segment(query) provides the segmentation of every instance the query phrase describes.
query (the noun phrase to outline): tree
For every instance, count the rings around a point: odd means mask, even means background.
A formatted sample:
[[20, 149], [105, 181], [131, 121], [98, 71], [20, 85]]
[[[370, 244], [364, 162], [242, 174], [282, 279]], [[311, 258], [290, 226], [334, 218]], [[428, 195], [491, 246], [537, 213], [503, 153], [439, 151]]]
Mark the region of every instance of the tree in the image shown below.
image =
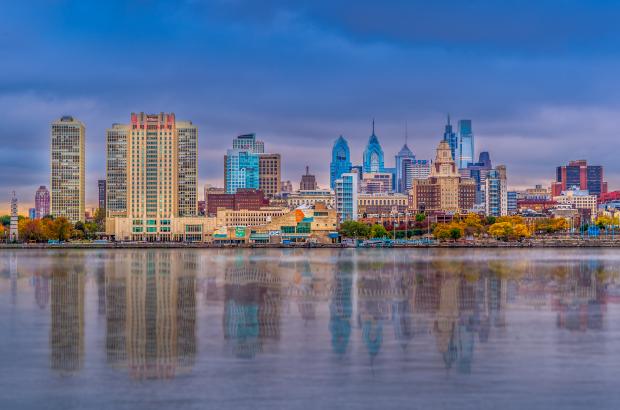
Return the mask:
[[94, 217], [94, 221], [98, 227], [96, 232], [101, 232], [105, 231], [106, 217], [104, 208], [98, 208], [95, 212]]
[[422, 213], [418, 213], [417, 215], [416, 213], [415, 220], [417, 222], [421, 222], [425, 221], [426, 217], [426, 215]]
[[525, 224], [515, 224], [513, 230], [514, 232], [514, 236], [518, 238], [519, 239], [526, 238], [531, 236], [531, 234], [528, 228]]
[[488, 225], [493, 225], [496, 221], [496, 217], [492, 216], [487, 216], [485, 220], [485, 224]]
[[41, 221], [37, 219], [33, 220], [26, 218], [18, 222], [18, 228], [19, 238], [23, 241], [36, 241], [38, 242], [47, 240], [46, 232], [44, 230]]
[[454, 240], [456, 240], [462, 237], [463, 235], [463, 229], [457, 226], [452, 226], [449, 231], [450, 238]]
[[484, 231], [484, 227], [481, 219], [479, 215], [474, 213], [470, 213], [465, 216], [462, 222], [464, 226], [464, 232], [468, 235], [476, 235], [480, 234]]
[[69, 239], [73, 236], [73, 225], [64, 217], [59, 217], [51, 221], [50, 219], [47, 227], [49, 230], [49, 239], [54, 239], [62, 241], [65, 241]]
[[388, 232], [383, 225], [378, 224], [374, 224], [370, 229], [370, 237], [373, 238], [384, 238], [388, 236]]
[[365, 224], [355, 221], [345, 221], [340, 225], [340, 229], [339, 231], [342, 236], [352, 238], [367, 238], [370, 234], [370, 228]]
[[488, 230], [489, 234], [499, 239], [507, 240], [513, 236], [514, 232], [513, 225], [509, 222], [497, 222], [490, 226]]
[[433, 235], [436, 239], [441, 240], [445, 240], [449, 238], [450, 236], [450, 230], [448, 226], [448, 224], [442, 223], [437, 223], [433, 230]]

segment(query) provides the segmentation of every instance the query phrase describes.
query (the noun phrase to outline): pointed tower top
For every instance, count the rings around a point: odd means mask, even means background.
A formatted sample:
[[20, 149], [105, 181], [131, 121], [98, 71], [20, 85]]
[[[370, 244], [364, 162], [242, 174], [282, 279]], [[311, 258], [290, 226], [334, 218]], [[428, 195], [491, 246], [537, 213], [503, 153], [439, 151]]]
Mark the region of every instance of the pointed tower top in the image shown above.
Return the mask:
[[451, 114], [447, 113], [447, 125], [450, 125], [450, 115]]
[[408, 140], [408, 124], [406, 119], [405, 124], [405, 146], [407, 146]]
[[376, 134], [375, 133], [375, 120], [373, 116], [372, 125], [372, 135]]

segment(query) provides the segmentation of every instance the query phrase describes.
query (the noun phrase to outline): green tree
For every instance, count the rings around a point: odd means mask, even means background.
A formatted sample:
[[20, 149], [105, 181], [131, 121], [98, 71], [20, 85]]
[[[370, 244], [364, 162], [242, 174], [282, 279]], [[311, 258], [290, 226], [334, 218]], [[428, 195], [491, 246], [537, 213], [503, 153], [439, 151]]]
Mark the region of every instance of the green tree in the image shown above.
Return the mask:
[[370, 228], [365, 224], [355, 221], [345, 221], [340, 225], [340, 229], [339, 231], [342, 236], [352, 238], [368, 238], [370, 234]]
[[378, 224], [374, 224], [370, 229], [370, 237], [375, 238], [384, 238], [388, 236], [388, 232], [383, 225]]
[[449, 236], [451, 239], [456, 240], [462, 237], [463, 235], [463, 229], [457, 226], [454, 226], [449, 229]]
[[415, 220], [417, 222], [421, 222], [425, 221], [426, 217], [426, 215], [422, 213], [418, 213], [417, 215], [416, 213]]

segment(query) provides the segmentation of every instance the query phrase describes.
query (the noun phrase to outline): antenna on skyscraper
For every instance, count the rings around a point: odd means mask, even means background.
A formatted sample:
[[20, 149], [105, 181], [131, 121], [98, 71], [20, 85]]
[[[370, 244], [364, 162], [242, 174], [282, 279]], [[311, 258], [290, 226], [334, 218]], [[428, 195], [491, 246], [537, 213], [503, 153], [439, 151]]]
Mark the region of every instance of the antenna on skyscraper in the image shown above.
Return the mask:
[[407, 145], [408, 141], [408, 123], [406, 119], [405, 124], [405, 145]]
[[447, 113], [447, 125], [450, 125], [450, 115], [451, 114]]
[[373, 116], [372, 125], [372, 135], [376, 134], [375, 133], [375, 120]]

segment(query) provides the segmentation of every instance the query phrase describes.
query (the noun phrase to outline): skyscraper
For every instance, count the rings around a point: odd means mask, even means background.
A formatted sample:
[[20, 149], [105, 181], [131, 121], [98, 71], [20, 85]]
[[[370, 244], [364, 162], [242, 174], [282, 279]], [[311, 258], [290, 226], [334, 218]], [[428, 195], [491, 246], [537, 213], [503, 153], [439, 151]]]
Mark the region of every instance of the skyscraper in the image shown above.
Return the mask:
[[476, 204], [481, 205], [485, 204], [485, 182], [488, 172], [493, 168], [492, 165], [489, 152], [484, 151], [479, 154], [478, 162], [473, 163], [469, 163], [466, 168], [460, 170], [461, 174], [466, 177], [471, 178], [476, 182]]
[[81, 122], [70, 116], [64, 116], [51, 124], [51, 214], [56, 217], [66, 217], [70, 222], [85, 221], [85, 127]]
[[369, 140], [365, 150], [363, 154], [363, 173], [384, 172], [384, 154], [381, 146], [379, 142], [378, 138], [375, 134], [375, 125], [373, 119], [372, 128], [372, 134], [369, 138]]
[[15, 191], [13, 191], [11, 201], [11, 211], [9, 231], [9, 237], [10, 241], [15, 242], [19, 240], [18, 229], [18, 201], [16, 196]]
[[354, 173], [345, 173], [340, 176], [342, 177], [335, 181], [335, 197], [337, 214], [339, 223], [349, 220], [358, 220], [358, 183], [359, 185], [358, 175]]
[[459, 152], [458, 145], [458, 139], [457, 135], [453, 131], [452, 126], [450, 122], [450, 117], [448, 114], [447, 118], [447, 122], [445, 126], [443, 137], [443, 141], [445, 141], [448, 143], [451, 153], [452, 158], [458, 166], [460, 163], [458, 156]]
[[406, 142], [399, 152], [395, 155], [396, 181], [396, 191], [403, 193], [406, 185], [402, 183], [405, 178], [403, 163], [406, 159], [409, 163], [413, 163], [415, 160], [415, 156], [408, 146]]
[[485, 181], [485, 215], [498, 217], [508, 215], [508, 203], [507, 184], [506, 167], [503, 165], [498, 165], [496, 168], [489, 171]]
[[42, 185], [37, 190], [35, 194], [35, 218], [38, 219], [42, 218], [50, 214], [50, 194], [47, 188]]
[[105, 179], [102, 179], [98, 180], [98, 208], [104, 210], [105, 210], [106, 204], [106, 181]]
[[237, 136], [233, 141], [233, 149], [243, 150], [258, 154], [264, 153], [264, 142], [256, 139], [256, 134], [252, 133], [250, 134], [245, 134]]
[[332, 156], [330, 166], [330, 188], [335, 189], [335, 181], [340, 178], [343, 173], [347, 173], [351, 171], [350, 150], [347, 142], [342, 135], [334, 142], [332, 150]]
[[259, 155], [246, 150], [232, 149], [228, 149], [224, 159], [225, 164], [224, 173], [224, 182], [226, 193], [236, 193], [239, 188], [243, 188], [258, 189], [260, 184], [259, 173], [260, 162]]
[[300, 186], [300, 191], [305, 191], [316, 190], [318, 187], [316, 180], [315, 175], [311, 174], [309, 174], [309, 166], [306, 166], [306, 173], [301, 177]]
[[[113, 124], [112, 128], [106, 130], [106, 151], [107, 155], [106, 166], [106, 218], [119, 217], [127, 217], [128, 208], [127, 204], [128, 198], [128, 177], [127, 168], [129, 159], [128, 154], [130, 127], [129, 125]], [[134, 160], [141, 160], [143, 154], [138, 152], [137, 140], [136, 145], [132, 147], [131, 153]], [[138, 139], [137, 133], [133, 136]]]
[[182, 217], [189, 216], [194, 216], [198, 214], [198, 198], [197, 194], [198, 178], [198, 129], [189, 121], [176, 121], [176, 127], [177, 139], [176, 143], [177, 159], [176, 163], [177, 167], [178, 201], [178, 216]]
[[458, 125], [458, 133], [459, 153], [458, 157], [459, 161], [459, 168], [462, 169], [467, 168], [468, 164], [474, 162], [473, 158], [474, 156], [474, 133], [473, 135], [471, 120], [459, 120]]
[[420, 160], [408, 158], [404, 158], [401, 162], [401, 174], [402, 176], [399, 188], [399, 192], [406, 193], [412, 188], [414, 179], [426, 179], [430, 175], [431, 163], [429, 160]]
[[572, 187], [576, 187], [582, 190], [588, 190], [590, 194], [598, 196], [606, 192], [606, 183], [604, 179], [603, 167], [595, 165], [588, 165], [586, 160], [570, 161], [568, 165], [564, 166], [558, 166], [556, 170], [556, 181], [552, 185], [552, 196], [559, 196], [562, 191], [567, 191]]
[[262, 190], [267, 197], [273, 197], [281, 193], [282, 189], [281, 180], [281, 158], [280, 154], [261, 153], [259, 156], [259, 189]]

